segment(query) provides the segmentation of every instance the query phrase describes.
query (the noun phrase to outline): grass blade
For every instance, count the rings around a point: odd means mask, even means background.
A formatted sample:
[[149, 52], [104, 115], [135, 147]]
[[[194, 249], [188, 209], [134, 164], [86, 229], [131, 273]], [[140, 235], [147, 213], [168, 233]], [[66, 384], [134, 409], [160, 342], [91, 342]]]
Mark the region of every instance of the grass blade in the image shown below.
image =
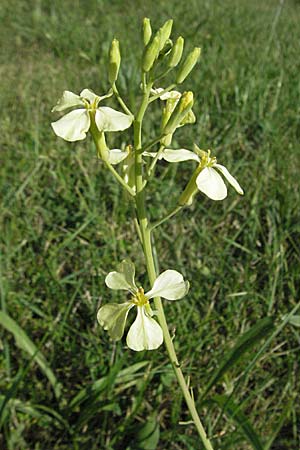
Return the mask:
[[53, 387], [56, 398], [60, 397], [61, 386], [58, 382], [50, 366], [44, 356], [41, 352], [24, 331], [11, 317], [4, 312], [0, 310], [0, 324], [8, 331], [13, 334], [17, 346], [29, 354], [32, 359], [36, 362]]
[[252, 327], [239, 338], [235, 346], [225, 355], [223, 360], [218, 370], [217, 369], [207, 386], [201, 398], [204, 399], [213, 386], [218, 382], [227, 371], [239, 361], [244, 354], [248, 351], [258, 342], [263, 338], [265, 338], [270, 332], [274, 330], [274, 322], [271, 317], [267, 317], [260, 320]]
[[233, 400], [224, 395], [215, 395], [208, 403], [216, 403], [240, 428], [248, 441], [252, 446], [254, 450], [264, 450], [264, 447], [259, 437], [248, 420], [244, 413], [240, 410], [240, 406], [235, 404]]

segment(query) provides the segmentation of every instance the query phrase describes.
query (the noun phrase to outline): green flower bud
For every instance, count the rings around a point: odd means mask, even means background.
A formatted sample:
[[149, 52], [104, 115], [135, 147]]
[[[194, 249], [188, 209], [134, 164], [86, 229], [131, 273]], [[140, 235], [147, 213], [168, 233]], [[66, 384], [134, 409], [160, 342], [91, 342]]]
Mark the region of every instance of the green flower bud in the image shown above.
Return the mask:
[[153, 65], [159, 54], [159, 49], [160, 41], [158, 36], [156, 35], [151, 42], [150, 42], [145, 50], [143, 58], [142, 68], [144, 72], [149, 72]]
[[178, 83], [179, 84], [183, 82], [193, 69], [197, 62], [199, 58], [201, 53], [201, 49], [197, 47], [195, 47], [193, 51], [189, 54], [184, 62], [180, 68], [178, 74], [177, 73], [176, 83]]
[[165, 22], [163, 26], [160, 28], [156, 34], [159, 38], [160, 43], [159, 44], [159, 52], [163, 49], [165, 45], [171, 34], [173, 24], [173, 20], [171, 19], [169, 19], [169, 20]]
[[152, 34], [152, 32], [150, 20], [149, 18], [144, 18], [143, 21], [143, 30], [142, 28], [143, 40], [144, 46], [147, 46], [151, 38]]
[[193, 111], [191, 109], [185, 116], [181, 122], [180, 121], [180, 126], [183, 126], [187, 124], [192, 124], [196, 122], [196, 117]]
[[117, 39], [113, 39], [110, 49], [109, 56], [109, 62], [108, 77], [110, 84], [114, 84], [117, 79], [120, 66], [121, 58], [119, 46], [119, 42]]
[[166, 102], [166, 104], [164, 108], [163, 107], [162, 117], [162, 121], [161, 126], [162, 130], [164, 129], [168, 122], [179, 100], [180, 99], [174, 98], [169, 98]]
[[187, 114], [189, 113], [193, 106], [194, 100], [193, 92], [189, 91], [184, 93], [183, 93], [170, 118], [164, 130], [165, 134], [173, 133], [176, 129], [181, 123]]
[[171, 50], [173, 46], [172, 40], [171, 39], [167, 39], [163, 48], [160, 52], [159, 54], [159, 58], [162, 59], [171, 52]]
[[176, 42], [173, 47], [170, 54], [170, 58], [168, 63], [168, 67], [172, 68], [177, 66], [181, 59], [183, 51], [184, 42], [184, 38], [180, 36], [176, 41]]

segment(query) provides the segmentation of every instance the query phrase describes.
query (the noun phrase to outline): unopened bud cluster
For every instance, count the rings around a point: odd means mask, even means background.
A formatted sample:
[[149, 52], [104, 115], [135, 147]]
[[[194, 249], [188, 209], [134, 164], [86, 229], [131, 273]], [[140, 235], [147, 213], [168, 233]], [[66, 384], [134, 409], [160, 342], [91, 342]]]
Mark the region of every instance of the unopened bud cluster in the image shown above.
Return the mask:
[[[149, 18], [145, 18], [143, 22], [143, 42], [145, 47], [143, 56], [142, 67], [143, 71], [146, 73], [150, 72], [158, 62], [167, 57], [166, 63], [168, 68], [172, 69], [178, 66], [182, 59], [184, 48], [184, 38], [180, 35], [176, 40], [174, 44], [170, 38], [173, 24], [173, 20], [166, 21], [162, 27], [152, 37], [152, 30]], [[181, 84], [191, 72], [198, 61], [202, 50], [196, 46], [188, 55], [179, 68], [176, 78], [176, 83]]]

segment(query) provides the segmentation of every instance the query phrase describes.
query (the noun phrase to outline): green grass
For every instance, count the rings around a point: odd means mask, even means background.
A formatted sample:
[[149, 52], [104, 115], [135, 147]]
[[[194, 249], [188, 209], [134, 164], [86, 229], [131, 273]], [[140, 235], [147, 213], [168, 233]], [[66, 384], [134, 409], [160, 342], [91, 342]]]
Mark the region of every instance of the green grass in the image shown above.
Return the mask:
[[[65, 88], [77, 93], [86, 86], [102, 94], [107, 88], [106, 64], [110, 40], [115, 36], [121, 40], [122, 62], [120, 89], [134, 110], [139, 97], [140, 23], [144, 16], [150, 17], [155, 28], [174, 17], [174, 35], [183, 34], [190, 49], [194, 44], [202, 46], [202, 61], [183, 87], [195, 91], [197, 123], [176, 132], [175, 145], [190, 148], [195, 141], [203, 148], [213, 148], [219, 160], [238, 178], [246, 193], [239, 199], [232, 188], [226, 201], [213, 203], [199, 194], [191, 207], [161, 227], [155, 237], [161, 270], [171, 267], [182, 272], [192, 283], [189, 298], [165, 306], [170, 329], [176, 330], [175, 343], [185, 376], [189, 376], [197, 406], [216, 448], [244, 450], [260, 448], [275, 450], [292, 450], [300, 447], [299, 355], [300, 329], [282, 320], [299, 302], [300, 236], [299, 193], [300, 121], [299, 1], [280, 1], [167, 1], [158, 6], [150, 1], [71, 1], [13, 0], [0, 3], [1, 78], [0, 147], [1, 203], [0, 268], [1, 322], [7, 313], [13, 321], [1, 326], [0, 387], [0, 447], [6, 450], [86, 449], [201, 449], [194, 427], [186, 423], [190, 419], [164, 350], [138, 353], [127, 350], [124, 342], [113, 344], [95, 320], [99, 304], [112, 298], [104, 284], [104, 277], [123, 257], [132, 257], [137, 265], [140, 283], [145, 280], [145, 266], [131, 219], [134, 208], [97, 159], [91, 139], [70, 145], [54, 135], [50, 127], [51, 109]], [[148, 197], [151, 216], [157, 220], [173, 207], [192, 170], [189, 163], [168, 166], [162, 162]], [[159, 127], [159, 106], [152, 106], [145, 127], [145, 138], [155, 138]], [[161, 439], [156, 447], [147, 446], [142, 437], [146, 425]], [[116, 147], [132, 140], [131, 131], [110, 137], [110, 144]], [[220, 375], [203, 398], [210, 380], [218, 370]]]

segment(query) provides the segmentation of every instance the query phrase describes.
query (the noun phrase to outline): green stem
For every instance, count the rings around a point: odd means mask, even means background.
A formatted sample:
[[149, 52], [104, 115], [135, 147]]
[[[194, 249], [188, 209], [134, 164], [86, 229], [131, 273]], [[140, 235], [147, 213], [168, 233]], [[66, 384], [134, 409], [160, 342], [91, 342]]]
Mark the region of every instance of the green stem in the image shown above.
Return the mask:
[[103, 131], [102, 133], [98, 132], [98, 130], [91, 126], [91, 133], [93, 137], [97, 150], [98, 155], [103, 161], [106, 166], [113, 175], [118, 182], [122, 185], [131, 196], [135, 196], [135, 192], [134, 191], [125, 181], [114, 168], [109, 162], [107, 159], [108, 155], [108, 151], [109, 151], [106, 144], [105, 137]]
[[165, 146], [163, 145], [161, 145], [157, 153], [153, 159], [152, 164], [151, 162], [150, 166], [148, 170], [147, 177], [149, 180], [154, 173], [155, 167], [158, 160], [165, 148]]
[[159, 226], [169, 219], [173, 217], [178, 212], [182, 209], [182, 206], [180, 205], [178, 206], [177, 206], [169, 213], [161, 219], [156, 222], [153, 223], [150, 229], [152, 231]]
[[[213, 448], [202, 424], [195, 406], [194, 400], [190, 393], [189, 389], [182, 372], [180, 366], [175, 350], [172, 339], [170, 335], [161, 299], [157, 296], [154, 300], [156, 310], [160, 325], [163, 331], [165, 345], [178, 382], [195, 425], [201, 439], [206, 450], [213, 450]], [[156, 274], [153, 256], [153, 251], [151, 243], [151, 233], [149, 229], [144, 232], [144, 251], [149, 279], [152, 286], [157, 276]]]
[[176, 87], [176, 84], [174, 83], [170, 85], [165, 89], [158, 94], [153, 95], [149, 100], [149, 104], [150, 103], [161, 97], [162, 95], [170, 91], [175, 87]]
[[[150, 283], [153, 285], [157, 275], [153, 255], [153, 250], [151, 242], [151, 232], [146, 214], [143, 176], [142, 167], [142, 156], [140, 151], [142, 147], [141, 133], [143, 118], [149, 102], [151, 83], [145, 89], [142, 102], [134, 123], [135, 168], [136, 194], [136, 209], [147, 268]], [[200, 437], [206, 450], [214, 450], [207, 436], [197, 412], [194, 401], [190, 393], [189, 389], [182, 373], [168, 328], [161, 299], [158, 296], [154, 301], [160, 325], [163, 331], [165, 345], [176, 376], [191, 415]]]
[[166, 135], [165, 134], [161, 134], [160, 136], [151, 141], [151, 142], [141, 149], [141, 153], [143, 153], [147, 151], [162, 140]]
[[125, 103], [121, 97], [117, 88], [115, 84], [112, 87], [114, 93], [119, 103], [125, 112], [127, 114], [133, 116], [132, 112], [130, 110]]
[[104, 161], [104, 162], [106, 166], [110, 171], [116, 179], [126, 190], [131, 196], [135, 196], [135, 192], [134, 191], [124, 180], [114, 168], [108, 161]]

